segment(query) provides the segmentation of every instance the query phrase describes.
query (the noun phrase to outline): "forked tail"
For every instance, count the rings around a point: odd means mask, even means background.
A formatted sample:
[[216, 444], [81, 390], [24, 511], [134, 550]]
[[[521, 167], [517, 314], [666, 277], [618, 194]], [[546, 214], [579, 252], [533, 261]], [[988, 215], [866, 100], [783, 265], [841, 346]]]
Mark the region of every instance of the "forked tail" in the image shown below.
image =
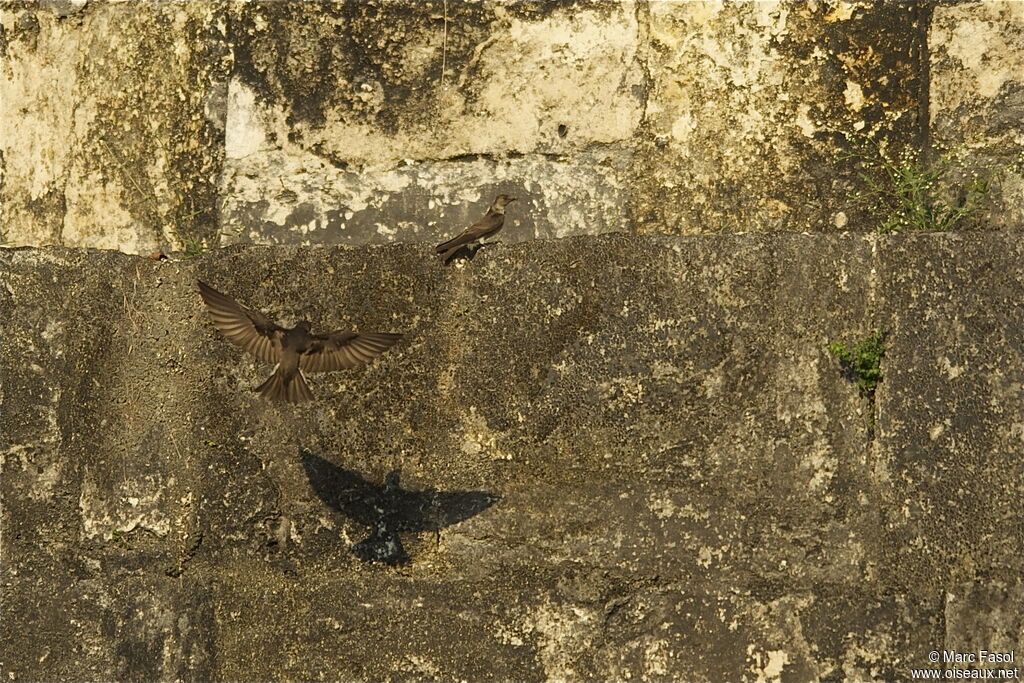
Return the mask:
[[314, 397], [301, 372], [297, 369], [290, 373], [282, 372], [282, 368], [278, 367], [272, 375], [262, 384], [256, 390], [265, 398], [293, 403], [312, 401]]

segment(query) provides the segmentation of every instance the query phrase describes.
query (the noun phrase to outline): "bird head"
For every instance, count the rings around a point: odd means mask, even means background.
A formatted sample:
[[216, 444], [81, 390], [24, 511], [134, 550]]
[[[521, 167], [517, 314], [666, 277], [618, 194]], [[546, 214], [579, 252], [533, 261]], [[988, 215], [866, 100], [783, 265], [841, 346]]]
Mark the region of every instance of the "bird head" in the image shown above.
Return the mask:
[[308, 333], [311, 329], [311, 323], [305, 320], [301, 320], [295, 325], [295, 329], [298, 329]]
[[493, 203], [493, 209], [501, 211], [505, 209], [503, 208], [513, 201], [514, 201], [518, 198], [505, 194], [499, 194], [495, 199]]

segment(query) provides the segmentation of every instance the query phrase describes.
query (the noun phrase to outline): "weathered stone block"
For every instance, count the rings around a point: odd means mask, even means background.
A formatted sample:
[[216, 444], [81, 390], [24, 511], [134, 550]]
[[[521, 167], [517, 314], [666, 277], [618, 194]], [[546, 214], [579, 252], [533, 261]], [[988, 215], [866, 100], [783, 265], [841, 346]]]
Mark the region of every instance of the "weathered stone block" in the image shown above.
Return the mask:
[[996, 171], [1007, 172], [996, 183], [982, 219], [990, 225], [1015, 229], [1024, 221], [1024, 95], [1024, 4], [997, 0], [993, 2], [943, 3], [936, 6], [929, 34], [930, 78], [930, 126], [934, 141], [959, 157], [958, 172], [952, 179], [950, 191], [955, 198], [975, 174], [985, 177]]
[[132, 3], [57, 3], [5, 2], [0, 11], [0, 239], [17, 244], [66, 244], [144, 253], [197, 240], [215, 241], [218, 233], [217, 195], [224, 155], [225, 98], [230, 51], [225, 41], [226, 17], [223, 2]]
[[860, 133], [899, 147], [917, 142], [925, 130], [919, 113], [926, 96], [921, 66], [927, 15], [916, 3], [829, 2], [652, 2], [648, 7], [644, 54], [652, 82], [645, 119], [647, 135], [639, 142], [635, 173], [637, 229], [651, 232], [871, 230], [870, 222], [847, 199], [856, 188], [853, 168], [835, 158], [847, 137]]
[[226, 240], [265, 243], [352, 243], [441, 240], [479, 218], [494, 196], [504, 191], [524, 198], [507, 233], [514, 239], [626, 230], [624, 179], [632, 140], [642, 116], [643, 71], [638, 59], [638, 27], [634, 3], [571, 4], [434, 2], [248, 3], [235, 7], [231, 21], [236, 58], [228, 103], [227, 168], [222, 187]]
[[[232, 248], [194, 259], [158, 262], [118, 254], [61, 249], [6, 251], [0, 281], [0, 316], [9, 322], [0, 351], [3, 615], [2, 667], [19, 679], [169, 678], [548, 679], [898, 679], [927, 662], [927, 653], [970, 632], [970, 612], [952, 612], [945, 593], [970, 592], [977, 609], [993, 613], [1018, 590], [1021, 479], [1013, 331], [1024, 278], [1019, 247], [1006, 235], [880, 239], [852, 236], [590, 237], [489, 247], [471, 261], [444, 268], [426, 246]], [[312, 377], [319, 401], [298, 407], [265, 403], [250, 391], [269, 371], [216, 334], [194, 289], [199, 277], [287, 324], [304, 315], [332, 327], [405, 331], [407, 338], [364, 370]], [[369, 528], [321, 500], [303, 464], [305, 450], [376, 483], [400, 469], [403, 488], [485, 492], [501, 499], [460, 522], [402, 537], [412, 563], [398, 568], [364, 563], [348, 550]], [[891, 331], [873, 437], [866, 414], [871, 408], [823, 347], [830, 340], [860, 338], [881, 324]]]
[[[366, 2], [309, 3], [6, 3], [2, 9], [4, 61], [0, 215], [4, 240], [17, 243], [59, 242], [140, 252], [208, 243], [322, 244], [439, 241], [473, 221], [493, 195], [508, 192], [525, 197], [509, 225], [507, 239], [627, 232], [872, 231], [876, 226], [849, 197], [859, 187], [851, 163], [834, 158], [844, 136], [862, 132], [895, 150], [927, 144], [930, 132], [940, 143], [966, 140], [970, 159], [1005, 167], [1020, 155], [1019, 126], [1015, 126], [1016, 9], [1014, 3], [712, 2]], [[1005, 176], [985, 222], [1012, 226], [1020, 177]], [[980, 40], [986, 45], [987, 72], [969, 47]]]
[[1013, 582], [1018, 574], [1016, 559], [1024, 554], [1019, 513], [1010, 502], [1018, 498], [1024, 479], [1022, 435], [1024, 431], [1024, 350], [1019, 331], [1024, 323], [1024, 251], [1012, 233], [981, 235], [925, 235], [886, 239], [878, 244], [884, 255], [877, 273], [881, 299], [880, 317], [890, 332], [885, 381], [879, 390], [879, 431], [876, 469], [885, 487], [886, 559], [881, 568], [909, 592], [933, 596], [946, 587], [979, 576]]

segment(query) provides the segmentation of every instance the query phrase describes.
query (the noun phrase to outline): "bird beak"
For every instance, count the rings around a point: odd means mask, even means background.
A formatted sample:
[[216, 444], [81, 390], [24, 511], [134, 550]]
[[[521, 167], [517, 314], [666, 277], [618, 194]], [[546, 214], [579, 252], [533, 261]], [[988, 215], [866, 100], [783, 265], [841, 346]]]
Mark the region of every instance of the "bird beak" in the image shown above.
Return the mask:
[[507, 200], [509, 202], [516, 201], [517, 199], [517, 197], [508, 197]]

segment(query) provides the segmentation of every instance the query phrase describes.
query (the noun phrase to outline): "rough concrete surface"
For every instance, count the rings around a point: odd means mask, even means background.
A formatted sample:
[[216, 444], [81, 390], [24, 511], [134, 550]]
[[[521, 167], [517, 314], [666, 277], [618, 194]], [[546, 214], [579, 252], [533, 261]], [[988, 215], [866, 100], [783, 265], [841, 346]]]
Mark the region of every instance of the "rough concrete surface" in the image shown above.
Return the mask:
[[[852, 235], [619, 236], [581, 237], [492, 246], [446, 269], [425, 245], [238, 247], [165, 263], [111, 252], [51, 248], [0, 251], [0, 373], [1, 667], [5, 680], [903, 680], [937, 648], [1020, 648], [1022, 433], [1022, 246], [1012, 233], [881, 238]], [[252, 392], [270, 369], [222, 339], [201, 307], [197, 277], [286, 324], [304, 316], [330, 327], [402, 331], [406, 338], [363, 370], [312, 376], [318, 402], [297, 406], [268, 404]], [[303, 465], [304, 450], [377, 486], [398, 469], [404, 490], [478, 491], [497, 500], [435, 530], [401, 534], [410, 562], [396, 567], [362, 561], [349, 548], [368, 534], [367, 523], [322, 500]], [[860, 339], [879, 326], [888, 330], [883, 380], [872, 405], [842, 374], [825, 343]]]
[[[505, 191], [525, 197], [506, 228], [506, 240], [622, 232], [675, 233], [874, 230], [877, 226], [850, 197], [859, 187], [854, 167], [836, 157], [847, 135], [864, 134], [895, 150], [966, 140], [967, 168], [1018, 157], [1021, 150], [1018, 86], [1022, 47], [1019, 3], [767, 2], [520, 2], [455, 0], [327, 2], [8, 2], [0, 4], [0, 238], [12, 244], [102, 247], [136, 253], [237, 243], [346, 244], [441, 241], [478, 217], [492, 196]], [[1011, 174], [994, 190], [989, 223], [1016, 228], [1021, 178]]]

